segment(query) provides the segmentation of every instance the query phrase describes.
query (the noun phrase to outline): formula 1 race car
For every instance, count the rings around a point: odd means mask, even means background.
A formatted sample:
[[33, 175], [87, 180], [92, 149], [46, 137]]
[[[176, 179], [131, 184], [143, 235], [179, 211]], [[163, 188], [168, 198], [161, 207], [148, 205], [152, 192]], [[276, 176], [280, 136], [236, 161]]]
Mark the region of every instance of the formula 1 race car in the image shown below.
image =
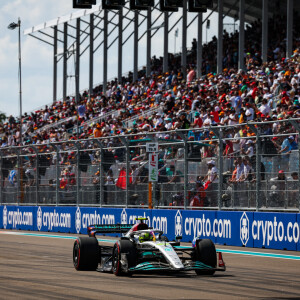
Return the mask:
[[[177, 237], [176, 241], [170, 243], [167, 237], [163, 235], [163, 231], [150, 229], [147, 224], [142, 222], [148, 218], [136, 218], [141, 222], [135, 225], [129, 224], [103, 225], [94, 225], [88, 227], [88, 231], [89, 237], [80, 237], [75, 240], [73, 250], [73, 262], [76, 270], [95, 270], [105, 272], [113, 272], [116, 276], [123, 275], [132, 275], [133, 273], [148, 272], [178, 272], [194, 270], [197, 275], [212, 275], [217, 271], [225, 271], [226, 267], [222, 257], [222, 252], [216, 252], [214, 243], [208, 239], [195, 238], [191, 246], [181, 246], [180, 241], [181, 237]], [[111, 233], [119, 233], [123, 236], [112, 246], [100, 245], [95, 235], [100, 233], [104, 234]]]

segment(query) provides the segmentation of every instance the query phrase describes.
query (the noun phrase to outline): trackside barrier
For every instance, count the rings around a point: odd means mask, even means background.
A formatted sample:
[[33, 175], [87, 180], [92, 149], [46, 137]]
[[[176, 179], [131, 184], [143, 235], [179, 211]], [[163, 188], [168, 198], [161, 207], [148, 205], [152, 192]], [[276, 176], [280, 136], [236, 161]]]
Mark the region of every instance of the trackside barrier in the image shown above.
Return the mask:
[[95, 224], [136, 223], [136, 217], [148, 217], [147, 224], [155, 229], [163, 230], [166, 235], [170, 240], [174, 240], [175, 236], [182, 235], [182, 241], [187, 242], [192, 241], [194, 237], [209, 238], [218, 244], [259, 248], [282, 249], [300, 251], [300, 214], [292, 213], [270, 213], [234, 211], [198, 211], [170, 209], [171, 210], [159, 210], [115, 208], [64, 207], [44, 206], [0, 206], [0, 228], [5, 229], [12, 229], [38, 231], [86, 234], [88, 225]]

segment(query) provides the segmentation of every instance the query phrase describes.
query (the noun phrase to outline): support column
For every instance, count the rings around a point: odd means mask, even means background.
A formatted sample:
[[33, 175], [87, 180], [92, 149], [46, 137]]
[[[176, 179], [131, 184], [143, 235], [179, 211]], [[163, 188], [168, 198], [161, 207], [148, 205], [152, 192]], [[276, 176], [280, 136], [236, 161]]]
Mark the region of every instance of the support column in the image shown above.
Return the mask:
[[287, 0], [287, 38], [286, 53], [286, 57], [289, 58], [290, 58], [293, 52], [293, 2], [295, 1], [291, 0]]
[[198, 28], [197, 45], [197, 76], [199, 79], [202, 75], [202, 57], [203, 53], [202, 48], [202, 29], [203, 31], [202, 24], [203, 15], [202, 13], [198, 13]]
[[55, 103], [57, 99], [57, 26], [54, 26], [54, 36], [53, 53], [53, 103]]
[[107, 92], [106, 91], [107, 85], [107, 50], [108, 44], [107, 46], [108, 32], [108, 12], [105, 8], [104, 13], [104, 20], [103, 18], [104, 24], [104, 28], [103, 47], [103, 85], [103, 93]]
[[138, 10], [135, 10], [134, 13], [134, 50], [134, 55], [133, 60], [134, 58], [133, 65], [133, 81], [136, 81], [138, 78]]
[[123, 37], [123, 8], [120, 8], [119, 13], [119, 25], [118, 30], [119, 28], [118, 35], [118, 82], [121, 83], [122, 81], [122, 53], [123, 47], [122, 49]]
[[181, 62], [184, 79], [186, 79], [187, 71], [186, 69], [187, 65], [187, 51], [186, 47], [187, 35], [187, 0], [183, 0], [183, 6], [182, 25], [182, 53]]
[[217, 53], [217, 73], [222, 73], [223, 69], [223, 0], [218, 0], [218, 34]]
[[63, 99], [65, 102], [67, 95], [67, 63], [68, 51], [67, 47], [68, 43], [68, 35], [67, 37], [68, 29], [68, 24], [66, 23], [64, 23], [64, 34], [63, 51]]
[[151, 29], [150, 31], [151, 27], [151, 7], [149, 7], [147, 13], [147, 42], [146, 59], [146, 76], [149, 77], [151, 73]]
[[89, 61], [89, 95], [92, 95], [93, 93], [93, 82], [94, 64], [94, 14], [91, 14], [90, 17], [90, 36]]
[[262, 15], [262, 60], [263, 62], [267, 62], [268, 41], [268, 0], [263, 0]]
[[245, 0], [240, 0], [239, 21], [240, 19], [239, 38], [239, 57], [238, 68], [244, 70], [245, 68], [244, 58], [245, 44], [245, 29], [244, 31], [245, 25], [245, 13], [244, 15], [245, 7]]
[[163, 73], [169, 72], [168, 71], [168, 39], [169, 21], [169, 14], [166, 10], [164, 13], [164, 47], [163, 64]]

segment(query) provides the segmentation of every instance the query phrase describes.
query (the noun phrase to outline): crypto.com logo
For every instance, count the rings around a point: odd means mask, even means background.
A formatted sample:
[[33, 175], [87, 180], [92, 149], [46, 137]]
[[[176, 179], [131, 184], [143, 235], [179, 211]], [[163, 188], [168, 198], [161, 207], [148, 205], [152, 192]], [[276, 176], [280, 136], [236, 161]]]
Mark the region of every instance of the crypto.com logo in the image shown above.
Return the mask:
[[125, 209], [126, 208], [124, 208], [121, 213], [121, 224], [127, 224], [127, 213]]
[[4, 206], [3, 211], [3, 226], [5, 230], [7, 226], [7, 208], [8, 207]]
[[79, 233], [81, 228], [81, 212], [79, 207], [78, 207], [75, 214], [75, 224], [76, 232]]
[[246, 246], [247, 243], [249, 239], [249, 220], [246, 213], [244, 212], [240, 220], [240, 238], [243, 245]]
[[41, 207], [38, 207], [37, 214], [37, 227], [40, 232], [42, 225], [42, 212]]
[[175, 216], [175, 236], [181, 236], [182, 234], [182, 216], [179, 210], [178, 210]]

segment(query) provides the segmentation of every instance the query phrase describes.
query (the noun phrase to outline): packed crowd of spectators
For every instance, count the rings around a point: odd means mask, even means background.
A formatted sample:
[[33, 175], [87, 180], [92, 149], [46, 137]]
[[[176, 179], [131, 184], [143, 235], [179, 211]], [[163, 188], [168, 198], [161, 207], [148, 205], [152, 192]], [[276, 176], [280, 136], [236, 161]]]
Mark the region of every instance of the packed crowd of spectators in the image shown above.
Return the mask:
[[[300, 116], [299, 94], [300, 90], [300, 54], [298, 48], [290, 59], [282, 59], [277, 62], [272, 61], [257, 67], [253, 61], [248, 63], [247, 71], [228, 69], [224, 69], [223, 74], [214, 74], [210, 73], [203, 77], [196, 78], [195, 70], [191, 68], [188, 72], [186, 80], [181, 78], [179, 73], [172, 72], [160, 75], [153, 72], [150, 78], [142, 77], [140, 81], [123, 85], [111, 82], [105, 94], [88, 97], [87, 93], [83, 94], [77, 110], [74, 98], [70, 98], [64, 102], [60, 101], [28, 115], [23, 115], [23, 144], [44, 144], [57, 141], [77, 139], [76, 125], [77, 113], [79, 124], [79, 139], [85, 139], [130, 134], [154, 132], [160, 132], [159, 137], [164, 138], [170, 138], [169, 133], [162, 133], [171, 130], [242, 124], [252, 121], [275, 121]], [[18, 145], [20, 136], [20, 122], [10, 115], [8, 122], [1, 124], [1, 147]], [[270, 134], [277, 134], [284, 131], [293, 132], [292, 128], [283, 123], [275, 123], [271, 125], [264, 125], [264, 130]], [[249, 136], [254, 134], [249, 127], [244, 126], [240, 132], [240, 136]], [[85, 122], [105, 115], [106, 119], [99, 122]], [[128, 127], [123, 120], [138, 116]], [[145, 112], [152, 108], [156, 108], [152, 114], [146, 117]], [[194, 139], [210, 138], [208, 134]]]
[[[300, 35], [297, 17], [295, 18], [294, 43], [295, 51], [292, 58], [285, 59], [285, 51], [286, 21], [283, 16], [277, 15], [269, 20], [269, 36], [268, 63], [262, 64], [260, 52], [261, 46], [257, 36], [261, 36], [261, 23], [259, 19], [245, 29], [245, 53], [246, 71], [237, 71], [238, 51], [238, 31], [229, 34], [224, 30], [224, 58], [223, 63], [224, 69], [222, 74], [215, 74], [216, 64], [217, 39], [214, 37], [203, 49], [203, 71], [206, 75], [201, 78], [196, 78], [195, 68], [197, 40], [192, 42], [192, 49], [188, 54], [189, 69], [185, 79], [180, 66], [180, 56], [170, 56], [169, 64], [173, 69], [168, 73], [162, 74], [162, 58], [152, 57], [152, 72], [150, 77], [146, 77], [143, 69], [139, 73], [140, 80], [131, 84], [131, 77], [123, 78], [123, 82], [112, 81], [108, 86], [106, 94], [102, 92], [102, 86], [96, 87], [92, 96], [85, 92], [80, 96], [80, 103], [76, 105], [74, 97], [68, 97], [66, 101], [59, 101], [29, 114], [25, 113], [22, 119], [23, 144], [37, 144], [65, 140], [83, 139], [152, 131], [159, 131], [215, 125], [231, 125], [254, 120], [260, 121], [298, 116], [300, 74], [299, 57]], [[20, 140], [20, 120], [10, 116], [7, 123], [0, 124], [1, 147], [18, 145]], [[156, 113], [146, 118], [144, 112], [157, 107]], [[130, 123], [134, 126], [129, 127], [125, 121], [137, 115], [140, 117]], [[275, 135], [281, 129], [277, 126], [274, 130]], [[198, 121], [194, 124], [189, 123], [195, 119]], [[75, 131], [78, 123], [79, 134]]]

